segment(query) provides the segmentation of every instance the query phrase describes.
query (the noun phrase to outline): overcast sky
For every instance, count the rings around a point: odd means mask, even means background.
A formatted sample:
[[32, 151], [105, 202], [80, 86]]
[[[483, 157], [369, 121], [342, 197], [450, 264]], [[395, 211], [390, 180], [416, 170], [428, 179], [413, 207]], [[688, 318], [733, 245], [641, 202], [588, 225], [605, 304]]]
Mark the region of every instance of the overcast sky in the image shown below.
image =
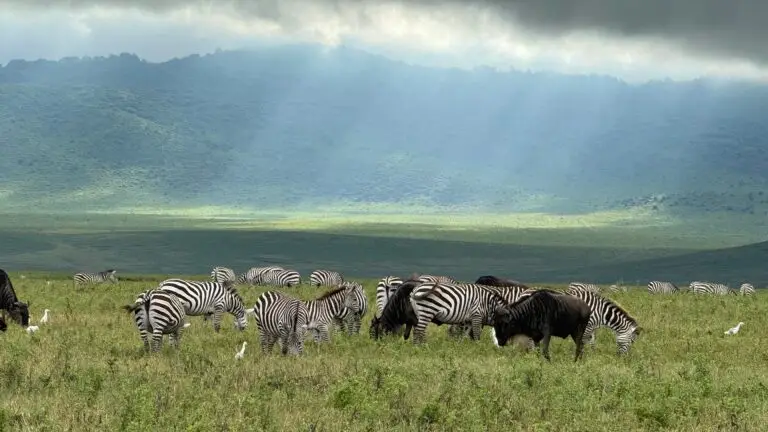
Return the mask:
[[16, 58], [33, 59], [132, 52], [152, 62], [220, 49], [248, 48], [264, 42], [313, 41], [331, 45], [342, 43], [363, 47], [408, 61], [465, 67], [484, 65], [569, 72], [610, 74], [631, 80], [668, 77], [678, 79], [711, 76], [768, 80], [768, 0], [443, 0], [380, 1], [350, 0], [284, 0], [194, 1], [172, 0], [0, 0], [0, 65]]

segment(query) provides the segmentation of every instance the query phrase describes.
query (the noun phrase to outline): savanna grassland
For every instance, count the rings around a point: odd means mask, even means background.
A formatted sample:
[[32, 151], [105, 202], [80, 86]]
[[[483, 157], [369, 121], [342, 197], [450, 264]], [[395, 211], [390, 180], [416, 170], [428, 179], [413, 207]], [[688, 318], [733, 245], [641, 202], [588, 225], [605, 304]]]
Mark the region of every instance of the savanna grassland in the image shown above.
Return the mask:
[[[752, 298], [695, 296], [684, 294], [652, 297], [641, 288], [610, 295], [636, 317], [644, 331], [625, 359], [617, 357], [611, 332], [600, 330], [595, 351], [587, 349], [583, 362], [573, 363], [573, 342], [553, 339], [551, 364], [519, 347], [495, 348], [486, 327], [480, 342], [449, 339], [445, 327], [430, 326], [426, 345], [417, 347], [399, 338], [373, 342], [367, 334], [371, 311], [365, 317], [360, 335], [350, 337], [334, 332], [331, 343], [321, 347], [308, 340], [301, 359], [261, 354], [253, 318], [244, 334], [233, 329], [231, 316], [226, 316], [219, 335], [199, 317], [191, 317], [178, 352], [166, 345], [158, 355], [145, 355], [131, 317], [119, 308], [155, 282], [128, 282], [73, 290], [70, 279], [53, 279], [29, 273], [10, 272], [20, 299], [31, 301], [32, 324], [36, 324], [44, 308], [51, 309], [51, 321], [32, 336], [14, 324], [2, 335], [3, 353], [0, 357], [0, 430], [42, 431], [87, 430], [171, 431], [254, 430], [280, 431], [483, 430], [531, 430], [594, 431], [599, 430], [760, 431], [768, 424], [768, 352], [762, 344], [763, 329], [768, 326], [768, 298], [761, 292]], [[287, 290], [307, 300], [318, 295], [321, 290], [305, 287]], [[250, 308], [263, 288], [242, 288], [241, 292]], [[728, 338], [722, 333], [740, 320], [746, 323], [739, 334]], [[249, 341], [244, 360], [236, 361], [234, 355], [242, 341]], [[376, 280], [364, 280], [371, 308]]]

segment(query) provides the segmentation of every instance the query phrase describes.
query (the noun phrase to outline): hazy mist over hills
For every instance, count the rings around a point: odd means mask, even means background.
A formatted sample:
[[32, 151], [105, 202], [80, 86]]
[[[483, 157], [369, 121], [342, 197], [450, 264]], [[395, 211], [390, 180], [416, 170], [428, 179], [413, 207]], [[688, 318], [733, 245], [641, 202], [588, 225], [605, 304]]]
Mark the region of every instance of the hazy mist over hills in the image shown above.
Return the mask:
[[768, 86], [708, 81], [665, 82], [631, 85], [610, 77], [430, 68], [406, 64], [351, 48], [326, 48], [310, 45], [289, 45], [182, 58], [158, 64], [145, 62], [133, 55], [48, 61], [13, 61], [0, 69], [0, 202], [6, 209], [37, 208], [69, 209], [175, 205], [214, 205], [265, 208], [343, 202], [408, 202], [439, 206], [476, 206], [492, 210], [543, 210], [574, 211], [649, 203], [673, 211], [722, 210], [753, 213], [765, 211], [763, 191], [768, 184]]

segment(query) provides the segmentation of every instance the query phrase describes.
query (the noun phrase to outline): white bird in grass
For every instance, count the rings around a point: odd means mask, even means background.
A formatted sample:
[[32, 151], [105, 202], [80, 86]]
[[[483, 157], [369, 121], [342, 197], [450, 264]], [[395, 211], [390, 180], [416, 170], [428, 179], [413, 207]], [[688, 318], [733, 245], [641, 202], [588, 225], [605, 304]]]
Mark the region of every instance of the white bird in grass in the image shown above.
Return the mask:
[[27, 333], [30, 334], [37, 332], [39, 329], [39, 327], [37, 326], [28, 326], [26, 329]]
[[39, 323], [42, 324], [47, 324], [49, 320], [49, 309], [44, 309], [44, 314], [42, 318], [40, 319]]
[[244, 353], [247, 342], [243, 342], [241, 349], [236, 353], [235, 358], [236, 359], [241, 359], [244, 357]]
[[743, 322], [739, 322], [736, 326], [730, 329], [725, 332], [724, 331], [725, 335], [734, 335], [738, 333], [740, 329], [740, 327], [745, 323]]
[[192, 325], [191, 324], [191, 323], [185, 323], [183, 326], [183, 328], [187, 328]]

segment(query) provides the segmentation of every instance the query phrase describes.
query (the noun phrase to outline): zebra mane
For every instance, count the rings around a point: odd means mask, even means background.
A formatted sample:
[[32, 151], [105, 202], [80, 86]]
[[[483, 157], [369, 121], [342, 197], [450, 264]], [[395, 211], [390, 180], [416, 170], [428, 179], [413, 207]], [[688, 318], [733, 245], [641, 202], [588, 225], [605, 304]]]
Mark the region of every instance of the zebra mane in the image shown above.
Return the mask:
[[346, 287], [342, 286], [341, 287], [330, 290], [326, 292], [316, 299], [318, 301], [326, 299], [342, 291], [346, 290]]
[[245, 304], [242, 298], [234, 284], [233, 285], [230, 281], [225, 282], [220, 284], [225, 288], [226, 291], [232, 295], [242, 303]]

